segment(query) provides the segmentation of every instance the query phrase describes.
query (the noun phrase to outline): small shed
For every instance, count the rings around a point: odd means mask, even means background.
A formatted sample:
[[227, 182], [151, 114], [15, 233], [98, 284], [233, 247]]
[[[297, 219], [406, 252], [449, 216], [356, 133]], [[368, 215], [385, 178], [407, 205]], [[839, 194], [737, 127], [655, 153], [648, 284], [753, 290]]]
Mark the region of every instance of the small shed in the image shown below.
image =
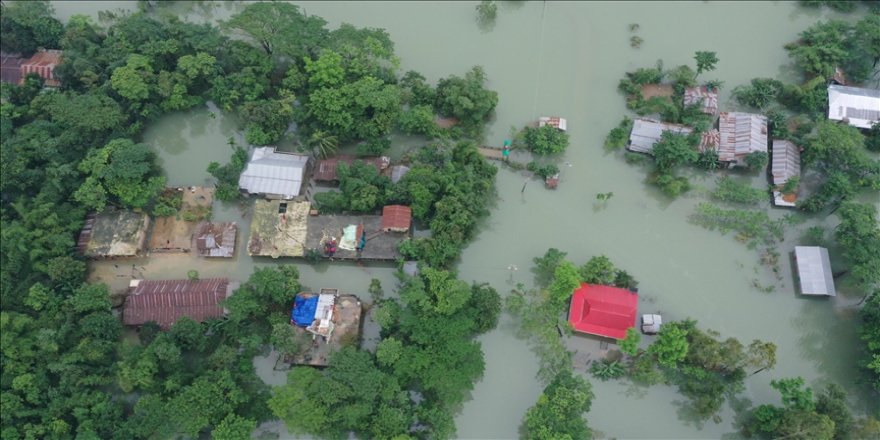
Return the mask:
[[842, 121], [852, 126], [864, 129], [868, 129], [880, 120], [880, 90], [830, 84], [828, 88], [828, 99], [829, 103], [828, 118], [834, 120]]
[[0, 52], [0, 82], [15, 84], [19, 84], [22, 78], [21, 69], [21, 65], [23, 61], [19, 54], [16, 54], [4, 52]]
[[51, 87], [60, 87], [60, 81], [54, 75], [54, 69], [61, 64], [62, 51], [58, 50], [40, 50], [27, 60], [22, 61], [21, 66], [21, 79], [31, 73], [36, 73], [45, 80], [45, 85]]
[[382, 230], [388, 232], [409, 232], [411, 225], [411, 208], [407, 206], [397, 205], [391, 205], [383, 207], [383, 212], [381, 226]]
[[644, 334], [648, 334], [650, 335], [657, 334], [660, 330], [662, 323], [662, 319], [661, 315], [657, 314], [642, 314], [642, 324], [641, 329]]
[[338, 167], [339, 163], [344, 163], [351, 166], [356, 160], [376, 168], [380, 173], [390, 166], [390, 158], [386, 156], [378, 157], [355, 158], [351, 156], [338, 156], [323, 160], [318, 163], [314, 173], [314, 180], [318, 182], [335, 182], [339, 180], [338, 173]]
[[278, 152], [275, 147], [260, 147], [254, 149], [251, 158], [239, 179], [239, 187], [249, 194], [261, 194], [271, 199], [292, 199], [300, 194], [305, 169], [310, 156], [294, 153]]
[[196, 226], [195, 234], [193, 235], [194, 247], [197, 251], [199, 255], [206, 257], [231, 258], [234, 256], [237, 231], [237, 227], [234, 222], [228, 223], [217, 223], [203, 222]]
[[559, 173], [549, 176], [545, 177], [545, 187], [549, 189], [555, 189], [558, 187], [559, 181]]
[[397, 165], [392, 167], [391, 168], [391, 177], [392, 183], [396, 183], [400, 181], [410, 170], [410, 168], [404, 165]]
[[680, 134], [688, 134], [692, 132], [692, 128], [681, 125], [665, 123], [647, 118], [636, 118], [633, 123], [633, 127], [630, 136], [629, 141], [626, 148], [630, 151], [649, 154], [652, 154], [654, 144], [659, 141], [663, 132], [668, 131]]
[[573, 292], [569, 314], [569, 321], [576, 331], [620, 340], [625, 338], [627, 329], [635, 327], [638, 298], [638, 294], [629, 290], [602, 285], [582, 283], [580, 287]]
[[546, 125], [556, 128], [562, 131], [567, 131], [567, 120], [563, 118], [555, 116], [545, 116], [539, 118], [538, 123], [539, 127], [542, 127]]
[[707, 86], [701, 86], [699, 87], [686, 88], [683, 97], [683, 102], [685, 106], [696, 105], [701, 105], [701, 112], [714, 116], [718, 110], [718, 95], [717, 90], [708, 88]]
[[123, 310], [123, 324], [130, 326], [139, 326], [151, 321], [155, 322], [163, 329], [168, 329], [182, 317], [188, 317], [199, 322], [212, 318], [223, 316], [226, 312], [220, 303], [237, 287], [237, 283], [231, 283], [226, 277], [200, 280], [132, 280]]
[[800, 176], [800, 149], [790, 141], [776, 139], [772, 141], [772, 162], [771, 166], [772, 184], [777, 187], [773, 190], [774, 196], [774, 205], [781, 206], [791, 207], [795, 206], [796, 194], [792, 194], [786, 195], [781, 193], [781, 187], [787, 183], [790, 179]]
[[795, 257], [800, 283], [801, 293], [805, 295], [817, 295], [836, 296], [836, 292], [834, 284], [833, 275], [828, 252], [826, 248], [815, 246], [795, 246]]
[[763, 115], [738, 112], [721, 112], [719, 120], [720, 141], [718, 151], [719, 161], [743, 166], [746, 165], [745, 159], [748, 154], [756, 152], [768, 152], [768, 133], [767, 118]]

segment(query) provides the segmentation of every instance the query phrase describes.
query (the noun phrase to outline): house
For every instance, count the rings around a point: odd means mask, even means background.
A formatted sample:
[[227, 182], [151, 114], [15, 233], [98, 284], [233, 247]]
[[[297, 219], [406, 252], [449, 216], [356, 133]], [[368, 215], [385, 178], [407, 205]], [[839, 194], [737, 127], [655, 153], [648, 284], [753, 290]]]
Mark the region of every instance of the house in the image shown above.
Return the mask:
[[795, 246], [795, 260], [798, 272], [798, 276], [800, 283], [801, 293], [805, 295], [817, 295], [836, 296], [836, 292], [834, 284], [833, 275], [828, 252], [826, 248], [815, 246]]
[[37, 74], [45, 80], [45, 86], [52, 87], [58, 87], [61, 85], [59, 80], [54, 76], [54, 70], [62, 61], [62, 51], [58, 50], [40, 50], [30, 58], [22, 62], [20, 67], [22, 80], [27, 75], [31, 73]]
[[360, 324], [362, 313], [362, 304], [355, 295], [340, 294], [337, 289], [325, 289], [319, 293], [303, 292], [296, 295], [291, 312], [291, 323], [298, 337], [308, 337], [313, 341], [296, 353], [287, 353], [284, 359], [287, 363], [322, 367], [327, 366], [330, 355], [344, 345], [358, 342], [360, 335]]
[[283, 199], [288, 200], [292, 199], [300, 194], [305, 170], [310, 156], [300, 154], [279, 152], [273, 147], [260, 147], [254, 149], [251, 158], [239, 179], [239, 187], [248, 194], [261, 194], [270, 199]]
[[104, 258], [135, 257], [141, 254], [145, 247], [150, 220], [146, 214], [123, 210], [111, 209], [103, 212], [91, 214], [87, 216], [77, 242], [77, 252], [88, 258]]
[[397, 205], [384, 206], [382, 215], [381, 228], [382, 230], [388, 232], [409, 232], [411, 225], [411, 208], [407, 206]]
[[166, 330], [183, 317], [188, 317], [201, 323], [209, 319], [223, 316], [226, 312], [220, 303], [225, 299], [238, 287], [238, 283], [231, 283], [226, 277], [200, 280], [132, 280], [122, 313], [124, 325], [139, 326], [151, 321], [156, 322], [161, 328]]
[[601, 285], [582, 283], [580, 287], [573, 292], [568, 319], [575, 331], [616, 339], [624, 339], [628, 328], [635, 327], [638, 298], [638, 294], [625, 289]]
[[0, 82], [15, 84], [19, 84], [22, 78], [21, 71], [21, 65], [23, 60], [19, 55], [5, 52], [0, 52]]
[[721, 112], [718, 127], [720, 135], [718, 150], [719, 161], [742, 166], [746, 166], [745, 157], [752, 153], [768, 151], [768, 133], [767, 118], [762, 115], [738, 112]]
[[269, 256], [276, 258], [283, 256], [300, 257], [304, 255], [307, 235], [307, 220], [311, 205], [307, 202], [272, 200], [256, 200], [251, 225], [251, 233], [248, 245], [248, 254], [252, 256]]
[[228, 223], [218, 223], [202, 222], [197, 225], [196, 230], [193, 236], [193, 248], [196, 249], [200, 256], [209, 257], [231, 258], [234, 256], [237, 232], [237, 227], [234, 222]]
[[775, 187], [773, 191], [774, 199], [774, 204], [778, 206], [794, 207], [797, 196], [796, 192], [789, 194], [783, 194], [781, 190], [784, 185], [791, 179], [800, 177], [800, 149], [790, 141], [774, 139], [772, 142], [771, 170], [772, 182]]
[[540, 128], [546, 125], [556, 128], [562, 131], [567, 131], [567, 123], [566, 119], [559, 117], [546, 117], [539, 117], [538, 124]]
[[659, 333], [662, 323], [662, 319], [661, 315], [657, 314], [643, 314], [642, 317], [642, 325], [641, 329], [643, 333], [651, 335]]
[[630, 151], [651, 154], [655, 143], [659, 141], [663, 132], [668, 131], [680, 134], [688, 134], [692, 132], [692, 128], [681, 125], [665, 123], [650, 119], [644, 118], [636, 118], [633, 123], [633, 126], [628, 143], [626, 148]]
[[696, 105], [701, 105], [701, 111], [707, 114], [715, 116], [718, 110], [718, 96], [717, 89], [710, 90], [707, 86], [703, 86], [698, 87], [686, 88], [684, 92], [683, 103], [685, 106]]
[[336, 182], [339, 180], [338, 173], [338, 167], [339, 163], [343, 163], [350, 165], [357, 160], [371, 166], [375, 167], [380, 173], [390, 166], [390, 158], [385, 156], [379, 157], [357, 158], [349, 156], [339, 156], [331, 158], [322, 160], [318, 164], [315, 170], [313, 178], [317, 182]]
[[852, 126], [864, 129], [868, 129], [880, 120], [880, 90], [845, 86], [833, 84], [828, 86], [828, 99], [829, 103], [828, 118], [832, 120], [842, 121]]

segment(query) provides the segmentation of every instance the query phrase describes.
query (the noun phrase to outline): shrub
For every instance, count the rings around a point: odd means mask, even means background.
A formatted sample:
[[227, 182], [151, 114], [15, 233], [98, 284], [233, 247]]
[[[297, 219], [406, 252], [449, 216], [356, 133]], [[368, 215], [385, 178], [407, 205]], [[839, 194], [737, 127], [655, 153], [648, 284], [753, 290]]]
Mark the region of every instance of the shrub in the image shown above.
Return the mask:
[[345, 196], [339, 192], [320, 192], [314, 195], [315, 206], [319, 211], [327, 213], [337, 213], [341, 212], [347, 208], [348, 202]]
[[529, 162], [526, 169], [541, 177], [546, 179], [547, 177], [552, 176], [559, 173], [559, 168], [554, 164], [545, 164], [543, 165], [537, 162]]
[[604, 147], [607, 150], [616, 150], [624, 147], [629, 137], [633, 124], [633, 120], [625, 116], [618, 126], [611, 130], [605, 140]]
[[783, 83], [777, 80], [769, 78], [753, 78], [748, 86], [739, 86], [733, 89], [732, 93], [735, 99], [741, 104], [755, 108], [762, 109], [775, 100], [783, 90]]
[[381, 155], [391, 147], [391, 140], [388, 138], [382, 137], [369, 140], [360, 144], [356, 148], [356, 154], [359, 156], [377, 156]]
[[716, 200], [727, 202], [745, 204], [756, 204], [765, 198], [765, 193], [761, 190], [748, 185], [739, 183], [727, 176], [724, 176], [717, 181], [717, 186], [711, 193], [711, 197]]
[[568, 134], [563, 131], [548, 125], [537, 128], [525, 127], [525, 142], [530, 151], [536, 154], [543, 155], [558, 154], [564, 152], [569, 143], [569, 139]]
[[769, 159], [768, 153], [760, 151], [748, 153], [745, 158], [746, 163], [751, 170], [755, 170], [760, 171], [765, 169], [768, 163]]

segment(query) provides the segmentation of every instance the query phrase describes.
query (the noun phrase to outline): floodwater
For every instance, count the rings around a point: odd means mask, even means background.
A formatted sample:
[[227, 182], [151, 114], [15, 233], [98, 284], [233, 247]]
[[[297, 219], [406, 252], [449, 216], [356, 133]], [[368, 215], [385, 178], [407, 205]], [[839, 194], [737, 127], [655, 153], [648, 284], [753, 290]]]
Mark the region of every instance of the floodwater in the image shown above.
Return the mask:
[[[537, 180], [526, 181], [521, 174], [502, 169], [497, 178], [499, 198], [475, 240], [465, 251], [457, 268], [464, 280], [487, 281], [504, 294], [518, 282], [532, 284], [531, 259], [551, 247], [563, 249], [576, 264], [602, 253], [640, 280], [640, 312], [661, 312], [666, 320], [694, 318], [703, 326], [748, 343], [756, 337], [777, 344], [777, 367], [748, 378], [743, 397], [754, 405], [778, 401], [769, 380], [802, 375], [814, 387], [831, 380], [850, 390], [852, 406], [863, 411], [868, 404], [857, 383], [857, 320], [851, 306], [861, 296], [843, 286], [837, 298], [808, 299], [796, 295], [788, 255], [803, 230], [817, 222], [832, 226], [834, 219], [811, 218], [791, 228], [784, 243], [779, 244], [781, 279], [759, 265], [758, 254], [732, 238], [688, 223], [687, 218], [718, 175], [695, 175], [696, 191], [672, 202], [644, 183], [644, 170], [602, 150], [603, 139], [627, 111], [615, 87], [625, 71], [664, 60], [666, 67], [692, 62], [696, 50], [715, 50], [720, 58], [716, 71], [701, 76], [725, 81], [720, 102], [723, 109], [735, 108], [728, 91], [754, 77], [790, 78], [792, 74], [783, 45], [826, 13], [799, 8], [794, 2], [501, 2], [495, 26], [481, 28], [475, 20], [474, 2], [304, 2], [307, 13], [323, 16], [333, 27], [343, 22], [389, 30], [404, 70], [415, 69], [432, 81], [451, 74], [462, 74], [473, 65], [482, 65], [500, 100], [485, 142], [500, 145], [512, 126], [520, 127], [545, 114], [567, 117], [571, 145], [563, 160], [560, 188], [546, 191]], [[512, 318], [505, 317], [497, 329], [481, 337], [486, 359], [486, 371], [456, 420], [459, 438], [516, 438], [521, 418], [543, 389], [535, 377], [537, 361], [524, 342], [515, 337]], [[603, 436], [623, 438], [735, 438], [734, 412], [726, 406], [720, 423], [699, 424], [677, 413], [682, 397], [671, 387], [632, 388], [622, 382], [592, 381], [596, 396], [587, 420]], [[207, 108], [165, 117], [147, 131], [143, 140], [158, 152], [172, 185], [203, 184], [209, 160], [228, 160], [227, 139], [239, 128], [232, 119]], [[199, 263], [184, 255], [150, 262], [146, 276], [183, 277], [191, 264], [200, 264], [201, 277], [225, 275], [243, 280], [256, 267], [290, 261], [301, 266], [303, 283], [313, 287], [338, 287], [364, 296], [370, 278], [380, 278], [387, 290], [393, 283], [393, 268], [344, 264], [311, 266], [293, 261], [250, 258], [240, 253], [234, 261]], [[192, 20], [220, 20], [237, 11], [238, 4], [177, 4], [170, 9]], [[131, 5], [120, 2], [53, 2], [60, 17]], [[247, 209], [215, 203], [215, 219], [238, 221], [242, 226], [239, 243], [247, 236]], [[596, 193], [615, 193], [605, 205], [596, 205]], [[596, 344], [578, 339], [587, 356], [595, 353]], [[633, 34], [645, 40], [638, 50], [628, 44]], [[774, 292], [764, 293], [753, 286], [775, 286]], [[639, 30], [631, 32], [628, 24], [639, 23]], [[786, 212], [772, 210], [774, 218]], [[753, 178], [755, 187], [766, 183]]]

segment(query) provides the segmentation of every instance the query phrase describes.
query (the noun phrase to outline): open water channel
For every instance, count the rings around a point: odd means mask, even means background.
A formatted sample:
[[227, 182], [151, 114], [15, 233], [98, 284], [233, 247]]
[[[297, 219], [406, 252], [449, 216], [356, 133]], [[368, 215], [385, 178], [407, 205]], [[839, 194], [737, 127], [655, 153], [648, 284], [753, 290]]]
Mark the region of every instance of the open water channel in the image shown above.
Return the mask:
[[[404, 70], [418, 70], [431, 81], [481, 64], [500, 100], [485, 142], [499, 145], [513, 126], [520, 127], [545, 114], [567, 117], [571, 144], [563, 160], [560, 189], [551, 192], [532, 179], [521, 193], [525, 177], [505, 169], [497, 177], [498, 201], [456, 267], [463, 279], [489, 282], [504, 295], [518, 282], [532, 284], [531, 259], [552, 246], [564, 250], [577, 265], [601, 253], [640, 280], [640, 312], [660, 311], [666, 320], [694, 318], [703, 326], [747, 342], [759, 338], [777, 344], [777, 367], [748, 378], [743, 396], [753, 405], [776, 401], [778, 395], [768, 386], [770, 380], [801, 375], [813, 386], [832, 380], [846, 387], [856, 410], [864, 410], [869, 403], [859, 391], [856, 369], [858, 320], [851, 306], [859, 294], [843, 290], [837, 298], [808, 299], [795, 294], [788, 257], [801, 231], [820, 218], [791, 229], [780, 247], [782, 280], [760, 266], [757, 253], [732, 239], [688, 223], [687, 217], [704, 197], [699, 187], [710, 187], [715, 175], [695, 177], [698, 189], [672, 202], [644, 183], [644, 171], [601, 149], [604, 137], [627, 111], [615, 87], [625, 71], [664, 60], [666, 67], [690, 63], [695, 50], [715, 50], [720, 58], [716, 71], [702, 76], [724, 80], [720, 108], [732, 109], [728, 90], [755, 77], [789, 78], [791, 72], [783, 45], [797, 38], [797, 33], [829, 14], [800, 8], [793, 2], [501, 2], [494, 27], [479, 28], [472, 2], [342, 2], [300, 3], [307, 13], [323, 16], [334, 27], [345, 21], [363, 27], [384, 27], [391, 35]], [[460, 438], [499, 439], [516, 438], [521, 418], [543, 389], [535, 377], [538, 362], [523, 340], [516, 339], [512, 320], [505, 316], [498, 328], [480, 338], [486, 355], [486, 371], [456, 420]], [[683, 397], [664, 385], [635, 390], [623, 382], [593, 382], [596, 399], [587, 417], [591, 426], [610, 438], [737, 438], [733, 410], [725, 408], [720, 423], [697, 424], [676, 412]], [[172, 186], [208, 184], [207, 162], [229, 160], [228, 137], [239, 136], [235, 120], [207, 107], [163, 118], [147, 130], [143, 140], [157, 151]], [[303, 283], [312, 287], [335, 287], [364, 296], [371, 277], [380, 278], [387, 289], [393, 285], [393, 268], [336, 263], [313, 266], [294, 260], [251, 259], [241, 247], [234, 261], [200, 263], [201, 277], [226, 275], [244, 281], [256, 266], [284, 263], [298, 264]], [[239, 10], [238, 3], [183, 3], [167, 8], [191, 20], [220, 21]], [[120, 7], [134, 10], [134, 4], [122, 2], [52, 2], [60, 18]], [[149, 264], [146, 277], [183, 277], [188, 269], [188, 257], [165, 258], [161, 264]], [[214, 218], [241, 224], [239, 243], [248, 236], [247, 207], [214, 204]], [[604, 206], [595, 205], [595, 194], [613, 191], [614, 197]], [[645, 40], [638, 50], [628, 44], [633, 34]], [[774, 292], [765, 294], [752, 285], [776, 286]], [[407, 148], [409, 138], [398, 138], [396, 145]], [[636, 33], [629, 31], [629, 23], [639, 23]]]

